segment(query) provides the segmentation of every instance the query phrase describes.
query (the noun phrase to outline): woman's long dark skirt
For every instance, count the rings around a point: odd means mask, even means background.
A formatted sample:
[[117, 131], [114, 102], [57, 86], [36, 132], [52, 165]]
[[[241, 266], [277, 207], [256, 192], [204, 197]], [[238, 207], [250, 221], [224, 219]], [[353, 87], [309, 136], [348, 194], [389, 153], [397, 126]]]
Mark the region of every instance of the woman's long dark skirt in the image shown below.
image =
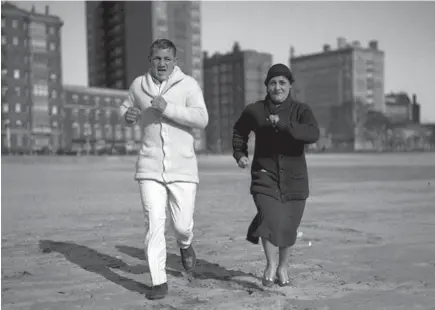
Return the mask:
[[264, 238], [277, 247], [288, 247], [294, 245], [296, 241], [298, 228], [301, 222], [305, 207], [306, 200], [292, 200], [284, 202], [263, 194], [255, 194], [253, 196], [255, 204], [257, 208], [257, 214], [251, 223], [248, 230], [247, 240], [255, 244], [258, 244], [259, 238]]

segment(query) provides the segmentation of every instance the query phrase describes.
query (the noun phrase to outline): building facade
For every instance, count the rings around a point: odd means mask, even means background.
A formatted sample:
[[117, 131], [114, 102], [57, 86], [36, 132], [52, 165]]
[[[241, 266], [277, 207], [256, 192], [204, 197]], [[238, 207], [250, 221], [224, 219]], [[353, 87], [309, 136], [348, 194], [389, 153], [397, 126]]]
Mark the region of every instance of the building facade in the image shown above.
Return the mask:
[[348, 44], [344, 38], [337, 38], [337, 49], [331, 49], [330, 45], [324, 44], [322, 52], [308, 55], [296, 56], [292, 47], [290, 58], [290, 66], [296, 80], [292, 92], [296, 98], [310, 105], [319, 123], [323, 138], [327, 136], [332, 143], [353, 145], [355, 137], [354, 128], [355, 116], [354, 105], [357, 101], [369, 109], [381, 112], [385, 112], [384, 89], [384, 52], [378, 49], [378, 41], [370, 41], [368, 47], [362, 47], [358, 40]]
[[420, 123], [420, 106], [417, 102], [417, 98], [415, 94], [412, 95], [412, 102], [407, 93], [399, 92], [401, 93], [390, 93], [385, 96], [385, 103], [386, 107], [385, 110], [385, 114], [393, 124], [399, 124], [412, 123], [416, 124]]
[[[223, 55], [219, 54], [215, 54], [209, 58], [207, 53], [204, 53], [204, 89], [205, 99], [209, 113], [209, 124], [206, 130], [207, 149], [212, 152], [217, 153], [231, 152], [232, 148], [232, 135], [234, 123], [239, 117], [245, 106], [256, 101], [264, 99], [266, 92], [264, 81], [268, 70], [272, 64], [272, 55], [267, 53], [262, 53], [250, 50], [240, 50], [239, 44], [235, 43], [231, 52]], [[252, 134], [249, 147], [251, 151], [255, 142], [255, 138]]]
[[[150, 44], [157, 38], [169, 38], [177, 47], [178, 64], [185, 73], [194, 77], [203, 86], [202, 69], [200, 3], [195, 1], [86, 1], [88, 61], [88, 78], [90, 86], [95, 87], [122, 89], [128, 89], [135, 77], [145, 74], [149, 67], [148, 57]], [[195, 130], [195, 149], [200, 150], [205, 148], [205, 134], [203, 130]]]
[[2, 56], [2, 119], [2, 152], [27, 152], [31, 150], [37, 150], [46, 149], [56, 151], [60, 145], [60, 115], [62, 86], [61, 53], [60, 46], [62, 21], [59, 17], [51, 15], [47, 6], [44, 14], [37, 13], [34, 9], [27, 11], [6, 2], [2, 4], [1, 18], [2, 44], [1, 52]]
[[119, 106], [128, 96], [128, 91], [69, 85], [65, 85], [63, 99], [62, 148], [65, 152], [74, 153], [89, 153], [96, 154], [104, 152], [109, 153], [116, 151], [122, 153], [128, 151], [137, 150], [140, 148], [143, 129], [139, 124], [132, 126], [126, 126], [122, 115], [121, 117]]

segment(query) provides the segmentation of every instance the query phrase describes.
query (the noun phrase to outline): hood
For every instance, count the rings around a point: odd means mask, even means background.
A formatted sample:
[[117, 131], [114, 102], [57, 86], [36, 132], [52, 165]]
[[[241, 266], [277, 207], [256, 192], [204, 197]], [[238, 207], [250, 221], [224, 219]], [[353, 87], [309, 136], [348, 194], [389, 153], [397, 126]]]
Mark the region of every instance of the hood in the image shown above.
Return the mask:
[[[186, 76], [178, 66], [175, 66], [173, 71], [166, 81], [166, 85], [161, 94], [162, 95], [168, 91], [171, 87], [183, 80]], [[143, 76], [142, 81], [142, 90], [150, 96], [155, 97], [159, 95], [154, 91], [153, 83], [154, 84], [153, 78], [150, 73], [150, 71], [149, 71]]]

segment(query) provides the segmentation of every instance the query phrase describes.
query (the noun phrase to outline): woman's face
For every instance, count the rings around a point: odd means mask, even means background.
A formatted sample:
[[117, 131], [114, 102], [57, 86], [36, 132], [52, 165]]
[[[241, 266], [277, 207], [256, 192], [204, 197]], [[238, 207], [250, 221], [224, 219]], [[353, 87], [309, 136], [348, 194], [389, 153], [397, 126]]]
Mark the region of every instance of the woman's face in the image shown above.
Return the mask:
[[286, 77], [282, 76], [278, 76], [273, 78], [268, 82], [267, 87], [267, 91], [271, 98], [274, 102], [280, 103], [286, 100], [289, 95], [290, 89], [291, 89], [291, 85], [289, 81]]

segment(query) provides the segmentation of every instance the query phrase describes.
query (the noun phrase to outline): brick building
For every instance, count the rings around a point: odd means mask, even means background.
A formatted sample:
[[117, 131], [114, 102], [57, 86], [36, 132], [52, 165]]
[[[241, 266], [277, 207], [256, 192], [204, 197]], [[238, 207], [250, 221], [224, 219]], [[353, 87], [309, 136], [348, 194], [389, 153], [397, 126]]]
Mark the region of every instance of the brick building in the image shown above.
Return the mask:
[[398, 93], [390, 93], [385, 96], [385, 114], [390, 120], [394, 124], [416, 123], [416, 124], [420, 123], [420, 106], [417, 102], [417, 98], [414, 93], [412, 97], [412, 102], [407, 93], [400, 92]]
[[330, 45], [324, 44], [322, 52], [307, 55], [295, 56], [293, 47], [290, 53], [290, 66], [296, 80], [293, 86], [293, 93], [296, 98], [310, 105], [318, 121], [323, 138], [328, 137], [335, 145], [346, 145], [350, 148], [354, 147], [355, 136], [354, 127], [354, 102], [360, 102], [369, 109], [381, 112], [385, 112], [384, 91], [384, 52], [378, 49], [378, 41], [370, 41], [368, 47], [362, 47], [358, 41], [347, 43], [344, 38], [337, 38], [337, 49], [331, 49]]
[[[247, 104], [263, 99], [266, 94], [266, 90], [264, 82], [268, 70], [272, 64], [272, 55], [251, 50], [240, 50], [239, 44], [235, 43], [231, 52], [223, 55], [219, 54], [214, 54], [210, 58], [206, 52], [204, 54], [204, 94], [209, 114], [209, 124], [206, 130], [206, 138], [208, 150], [216, 153], [231, 152], [232, 148], [232, 133], [234, 124]], [[254, 136], [250, 141], [250, 149], [252, 150], [254, 142]]]
[[142, 136], [142, 130], [140, 125], [130, 126], [126, 126], [119, 109], [120, 104], [127, 99], [128, 91], [79, 86], [64, 85], [64, 94], [62, 140], [62, 147], [65, 152], [87, 152], [91, 153], [112, 152], [115, 150], [122, 153], [126, 150], [139, 149]]
[[1, 110], [2, 142], [2, 152], [28, 152], [32, 150], [50, 149], [54, 151], [59, 148], [60, 140], [60, 116], [62, 85], [61, 71], [60, 33], [63, 22], [59, 17], [51, 15], [47, 6], [44, 14], [37, 13], [34, 9], [27, 11], [6, 2], [2, 4], [1, 16], [2, 46], [1, 50], [2, 56], [1, 62], [2, 74], [2, 106]]

